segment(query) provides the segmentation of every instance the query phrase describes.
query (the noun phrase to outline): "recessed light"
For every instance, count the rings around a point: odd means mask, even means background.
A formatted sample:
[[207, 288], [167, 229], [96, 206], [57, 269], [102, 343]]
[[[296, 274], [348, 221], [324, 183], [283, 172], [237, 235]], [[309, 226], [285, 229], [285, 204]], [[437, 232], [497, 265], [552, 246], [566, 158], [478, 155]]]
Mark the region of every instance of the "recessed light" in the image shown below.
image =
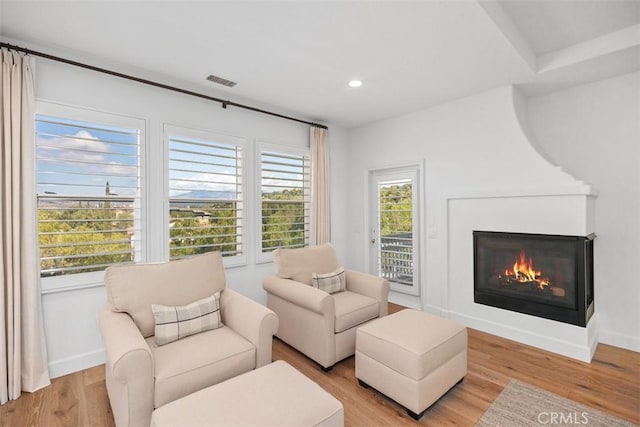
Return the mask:
[[361, 87], [363, 84], [364, 83], [360, 80], [352, 80], [347, 84], [351, 87], [354, 88]]

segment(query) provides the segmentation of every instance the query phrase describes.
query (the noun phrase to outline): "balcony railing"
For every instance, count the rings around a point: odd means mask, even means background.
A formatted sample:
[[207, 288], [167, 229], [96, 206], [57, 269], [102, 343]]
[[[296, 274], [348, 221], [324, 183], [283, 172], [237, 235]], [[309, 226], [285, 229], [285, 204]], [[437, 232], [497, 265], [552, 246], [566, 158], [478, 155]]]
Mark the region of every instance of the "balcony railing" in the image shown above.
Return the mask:
[[392, 282], [413, 287], [413, 236], [411, 232], [405, 233], [398, 233], [390, 235], [382, 235], [380, 241], [380, 275], [384, 278]]

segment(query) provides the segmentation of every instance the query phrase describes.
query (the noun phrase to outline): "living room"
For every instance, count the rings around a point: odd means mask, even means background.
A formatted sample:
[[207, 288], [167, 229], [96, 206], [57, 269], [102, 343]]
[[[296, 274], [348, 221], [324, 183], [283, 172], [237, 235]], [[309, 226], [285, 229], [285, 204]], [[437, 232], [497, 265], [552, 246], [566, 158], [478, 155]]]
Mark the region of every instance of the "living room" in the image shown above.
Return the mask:
[[[330, 162], [331, 240], [344, 267], [374, 273], [370, 184], [376, 173], [415, 171], [418, 175], [416, 285], [409, 293], [392, 288], [390, 302], [451, 318], [475, 329], [589, 363], [598, 343], [640, 352], [639, 268], [636, 255], [640, 249], [639, 60], [638, 2], [515, 2], [311, 3], [305, 4], [212, 2], [186, 7], [168, 2], [127, 4], [0, 2], [2, 42], [327, 125]], [[300, 153], [309, 149], [309, 126], [181, 94], [39, 57], [35, 59], [36, 114], [51, 116], [74, 114], [79, 121], [108, 113], [142, 129], [145, 196], [146, 217], [143, 261], [168, 261], [169, 214], [165, 197], [167, 132], [177, 130], [240, 139], [244, 158], [245, 235], [243, 256], [225, 260], [227, 281], [232, 289], [264, 305], [263, 277], [275, 271], [268, 254], [260, 251], [259, 154], [264, 147], [285, 147], [287, 152]], [[595, 315], [587, 328], [535, 318], [473, 303], [473, 230], [586, 236], [595, 232]], [[49, 375], [54, 379], [105, 363], [105, 352], [95, 318], [107, 295], [100, 277], [76, 280], [65, 276], [42, 278], [42, 309]], [[239, 81], [236, 88], [222, 88], [204, 80], [211, 73]], [[362, 78], [362, 88], [347, 87], [348, 80]], [[213, 59], [198, 62], [209, 50]]]

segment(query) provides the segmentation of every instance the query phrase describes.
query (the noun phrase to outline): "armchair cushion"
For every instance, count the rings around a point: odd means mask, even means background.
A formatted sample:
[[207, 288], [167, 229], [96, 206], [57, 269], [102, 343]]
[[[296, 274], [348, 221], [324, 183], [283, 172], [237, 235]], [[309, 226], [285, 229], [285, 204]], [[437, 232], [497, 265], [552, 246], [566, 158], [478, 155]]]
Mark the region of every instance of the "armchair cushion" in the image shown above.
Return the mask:
[[339, 267], [338, 269], [328, 273], [312, 273], [312, 286], [328, 293], [332, 294], [346, 290], [346, 275], [343, 267]]
[[340, 265], [336, 255], [335, 250], [330, 243], [311, 247], [295, 249], [276, 249], [273, 253], [273, 258], [277, 268], [277, 275], [282, 278], [289, 279], [309, 285], [311, 285], [312, 273], [328, 273], [337, 269]]
[[379, 302], [375, 299], [348, 291], [332, 294], [334, 300], [335, 308], [335, 333], [339, 333], [375, 318], [379, 316]]
[[152, 310], [155, 320], [155, 341], [158, 346], [164, 345], [195, 334], [201, 332], [222, 327], [220, 308], [220, 292], [218, 291], [213, 295], [184, 306], [168, 306], [157, 304], [152, 304]]
[[148, 338], [147, 342], [153, 355], [155, 375], [154, 407], [159, 407], [167, 403], [213, 384], [218, 383], [251, 370], [255, 367], [256, 349], [252, 344], [227, 326], [221, 328], [200, 333], [163, 346], [157, 346], [152, 338]]
[[284, 279], [274, 275], [268, 275], [263, 280], [263, 286], [267, 293], [275, 295], [284, 300], [292, 304], [321, 315], [328, 313], [334, 314], [334, 306], [333, 299], [331, 295], [310, 286], [304, 286], [290, 279]]
[[145, 338], [153, 335], [155, 326], [154, 318], [151, 308], [151, 304], [173, 305], [184, 305], [212, 295], [216, 292], [224, 289], [226, 284], [224, 268], [221, 255], [218, 251], [166, 263], [119, 265], [108, 267], [105, 272], [105, 284], [107, 291], [107, 298], [114, 311], [128, 313]]

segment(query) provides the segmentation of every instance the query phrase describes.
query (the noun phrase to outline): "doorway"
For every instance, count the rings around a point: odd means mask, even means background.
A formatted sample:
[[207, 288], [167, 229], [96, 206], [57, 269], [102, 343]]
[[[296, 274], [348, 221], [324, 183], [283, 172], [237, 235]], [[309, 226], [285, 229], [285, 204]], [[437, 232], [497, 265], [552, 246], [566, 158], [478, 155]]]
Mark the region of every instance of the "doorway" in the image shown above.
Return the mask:
[[403, 168], [381, 169], [370, 171], [369, 181], [370, 195], [370, 234], [369, 243], [371, 273], [389, 280], [393, 291], [416, 296], [420, 294], [419, 247], [419, 240], [418, 228], [420, 215], [419, 190], [419, 181], [420, 169], [417, 165]]

